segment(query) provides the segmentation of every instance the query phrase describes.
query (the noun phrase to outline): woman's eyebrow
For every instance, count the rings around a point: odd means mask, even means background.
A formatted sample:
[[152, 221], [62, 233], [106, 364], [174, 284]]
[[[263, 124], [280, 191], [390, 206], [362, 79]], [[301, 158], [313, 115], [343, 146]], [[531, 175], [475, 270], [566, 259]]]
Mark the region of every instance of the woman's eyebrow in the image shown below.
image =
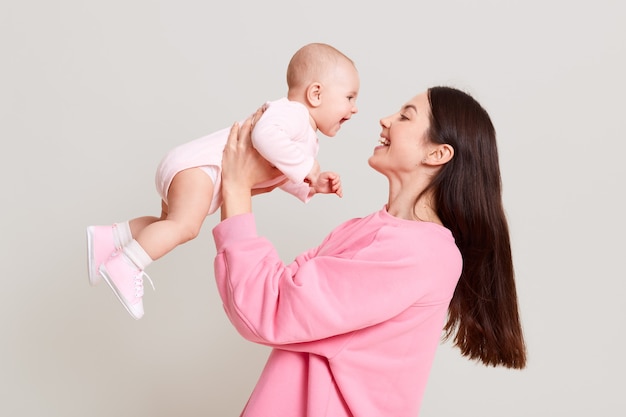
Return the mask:
[[403, 106], [402, 110], [405, 111], [409, 109], [411, 109], [415, 112], [417, 113], [417, 107], [411, 104], [406, 104], [408, 105]]

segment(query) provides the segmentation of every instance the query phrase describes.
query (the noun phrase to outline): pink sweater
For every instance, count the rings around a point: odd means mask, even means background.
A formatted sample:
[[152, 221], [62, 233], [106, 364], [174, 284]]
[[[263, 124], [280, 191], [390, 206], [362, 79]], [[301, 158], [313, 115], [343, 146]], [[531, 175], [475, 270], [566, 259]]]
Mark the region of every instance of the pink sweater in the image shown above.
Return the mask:
[[223, 221], [213, 229], [217, 251], [215, 270], [217, 284], [227, 315], [240, 334], [248, 340], [274, 348], [242, 415], [248, 417], [390, 417], [417, 416], [430, 369], [441, 337], [449, 303], [461, 272], [462, 259], [449, 230], [433, 223], [403, 220], [392, 216], [384, 208], [366, 217], [350, 220], [336, 228], [318, 247], [300, 255], [290, 265], [284, 265], [270, 242], [257, 235], [254, 214], [237, 215]]

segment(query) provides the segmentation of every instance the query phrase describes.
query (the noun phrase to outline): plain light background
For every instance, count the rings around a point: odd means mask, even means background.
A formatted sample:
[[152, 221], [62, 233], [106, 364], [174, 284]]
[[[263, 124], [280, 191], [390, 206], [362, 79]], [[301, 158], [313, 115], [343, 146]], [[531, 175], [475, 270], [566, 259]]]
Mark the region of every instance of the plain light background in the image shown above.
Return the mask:
[[386, 180], [366, 165], [379, 136], [379, 120], [431, 85], [456, 86], [474, 95], [490, 113], [498, 133], [505, 203], [511, 230], [521, 312], [528, 345], [528, 369], [521, 371], [487, 368], [463, 358], [449, 342], [442, 343], [435, 360], [420, 417], [449, 416], [503, 417], [616, 416], [624, 412], [626, 321], [624, 163], [626, 119], [626, 15], [621, 0], [577, 1], [294, 1], [284, 0], [215, 2], [195, 0], [3, 1], [0, 7], [0, 116], [1, 154], [0, 415], [49, 417], [150, 416], [238, 416], [256, 381], [269, 350], [241, 339], [225, 318], [213, 279], [214, 246], [211, 234], [220, 214], [208, 218], [200, 236], [147, 268], [158, 291], [146, 290], [144, 319], [133, 321], [107, 288], [88, 286], [85, 229], [89, 224], [108, 224], [142, 215], [158, 215], [160, 206], [152, 179], [159, 160], [172, 147], [228, 125], [252, 112], [260, 103], [286, 94], [285, 71], [289, 58], [301, 45], [317, 41], [331, 43], [355, 60], [361, 76], [360, 112], [333, 138], [320, 137], [322, 167], [342, 174], [345, 198], [321, 195], [306, 205], [280, 191], [254, 198], [259, 232], [274, 241], [285, 262], [316, 244], [340, 222], [380, 209], [386, 201]]

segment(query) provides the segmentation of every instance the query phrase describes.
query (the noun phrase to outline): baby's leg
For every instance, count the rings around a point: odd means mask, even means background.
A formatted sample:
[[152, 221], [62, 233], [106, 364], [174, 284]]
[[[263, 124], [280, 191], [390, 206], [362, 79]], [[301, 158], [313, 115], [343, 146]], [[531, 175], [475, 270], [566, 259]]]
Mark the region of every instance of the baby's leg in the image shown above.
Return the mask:
[[163, 201], [161, 201], [161, 213], [160, 217], [150, 216], [145, 216], [133, 219], [129, 221], [129, 225], [131, 230], [132, 236], [139, 236], [142, 230], [151, 224], [157, 221], [166, 219], [168, 210], [167, 204]]
[[[137, 234], [133, 233], [134, 238], [150, 257], [153, 261], [158, 259], [179, 245], [193, 239], [197, 236], [208, 213], [213, 196], [213, 181], [201, 168], [191, 168], [179, 172], [174, 178], [168, 191], [168, 204], [163, 206], [162, 218], [157, 221], [143, 223], [138, 229], [144, 226]], [[135, 219], [141, 221], [147, 219]]]

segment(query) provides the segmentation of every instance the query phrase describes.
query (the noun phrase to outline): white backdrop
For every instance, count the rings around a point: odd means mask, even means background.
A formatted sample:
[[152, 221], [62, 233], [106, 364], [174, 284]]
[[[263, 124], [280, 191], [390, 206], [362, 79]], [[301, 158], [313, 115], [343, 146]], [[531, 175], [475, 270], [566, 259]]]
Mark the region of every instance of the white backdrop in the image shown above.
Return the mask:
[[285, 94], [285, 68], [292, 53], [307, 42], [331, 42], [355, 60], [361, 76], [360, 112], [333, 138], [321, 137], [320, 164], [343, 175], [345, 197], [319, 196], [306, 205], [279, 192], [254, 198], [260, 232], [274, 241], [285, 261], [316, 244], [339, 222], [380, 209], [386, 200], [386, 181], [366, 165], [380, 132], [378, 121], [418, 93], [435, 84], [453, 85], [472, 93], [490, 113], [498, 133], [506, 209], [510, 222], [522, 317], [529, 349], [528, 369], [521, 371], [487, 368], [464, 359], [449, 343], [441, 343], [422, 406], [422, 417], [462, 415], [468, 417], [615, 416], [624, 411], [626, 315], [624, 257], [624, 183], [626, 15], [620, 1], [394, 1], [377, 2], [268, 0], [215, 2], [195, 0], [23, 1], [4, 1], [0, 6], [0, 116], [2, 193], [0, 285], [0, 415], [56, 417], [145, 416], [238, 416], [264, 364], [268, 349], [242, 340], [225, 318], [213, 280], [212, 264], [215, 251], [210, 232], [220, 215], [209, 217], [200, 236], [148, 267], [158, 291], [146, 290], [144, 319], [134, 322], [107, 288], [87, 285], [85, 227], [159, 213], [159, 201], [152, 181], [157, 163], [169, 148], [233, 123], [265, 101]]

